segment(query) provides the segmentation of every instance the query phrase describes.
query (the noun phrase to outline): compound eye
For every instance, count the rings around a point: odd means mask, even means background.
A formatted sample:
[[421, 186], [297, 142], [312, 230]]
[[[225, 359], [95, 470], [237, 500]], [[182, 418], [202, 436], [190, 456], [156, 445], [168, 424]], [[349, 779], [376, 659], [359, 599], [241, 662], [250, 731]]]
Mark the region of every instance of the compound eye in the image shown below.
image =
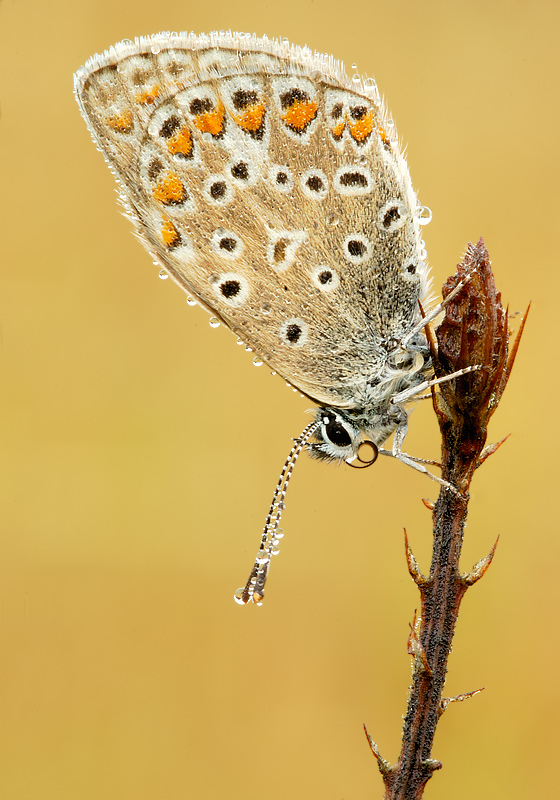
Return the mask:
[[351, 445], [352, 440], [346, 428], [338, 421], [333, 417], [324, 417], [325, 427], [325, 434], [333, 445], [340, 447], [347, 447]]

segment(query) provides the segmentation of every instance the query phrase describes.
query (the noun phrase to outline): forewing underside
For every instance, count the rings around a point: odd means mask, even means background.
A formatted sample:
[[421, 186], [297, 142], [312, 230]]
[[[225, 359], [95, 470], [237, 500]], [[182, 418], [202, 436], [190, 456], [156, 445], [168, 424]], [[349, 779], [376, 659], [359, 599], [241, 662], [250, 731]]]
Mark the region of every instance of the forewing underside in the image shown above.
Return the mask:
[[365, 385], [382, 369], [388, 340], [398, 341], [418, 316], [417, 300], [427, 292], [427, 267], [422, 258], [416, 199], [398, 143], [390, 137], [378, 102], [345, 86], [336, 64], [245, 49], [191, 49], [177, 40], [172, 48], [145, 44], [146, 55], [125, 45], [90, 61], [76, 86], [80, 104], [96, 140], [118, 178], [126, 208], [147, 248], [175, 280], [229, 327], [271, 367], [316, 401], [342, 407], [352, 406]]

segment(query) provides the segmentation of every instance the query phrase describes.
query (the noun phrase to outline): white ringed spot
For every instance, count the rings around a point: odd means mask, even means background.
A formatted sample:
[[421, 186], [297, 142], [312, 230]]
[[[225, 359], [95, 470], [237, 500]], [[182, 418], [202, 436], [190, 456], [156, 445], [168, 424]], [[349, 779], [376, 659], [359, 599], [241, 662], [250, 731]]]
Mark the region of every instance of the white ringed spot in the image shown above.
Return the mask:
[[340, 281], [338, 273], [330, 267], [325, 265], [319, 265], [312, 270], [311, 277], [314, 286], [324, 292], [330, 292], [337, 288]]
[[269, 168], [268, 177], [270, 184], [278, 191], [282, 193], [287, 194], [292, 191], [294, 184], [293, 176], [291, 170], [286, 166], [275, 164]]
[[282, 272], [287, 269], [294, 263], [298, 249], [307, 237], [307, 231], [298, 231], [276, 230], [268, 233], [269, 240], [267, 246], [267, 258], [271, 266], [278, 272]]
[[352, 233], [345, 237], [343, 244], [343, 251], [345, 258], [353, 264], [360, 264], [367, 260], [371, 254], [371, 242], [363, 234], [357, 233]]
[[374, 185], [373, 179], [370, 170], [366, 167], [354, 164], [340, 167], [336, 172], [334, 178], [334, 188], [340, 194], [348, 196], [356, 196], [365, 195], [371, 193]]
[[245, 188], [254, 185], [257, 181], [259, 177], [259, 172], [254, 160], [250, 158], [248, 153], [239, 153], [232, 158], [227, 167], [227, 171], [236, 185], [241, 188]]
[[283, 323], [280, 328], [280, 338], [285, 344], [291, 347], [301, 347], [307, 339], [309, 328], [308, 324], [299, 318], [290, 318]]
[[232, 199], [233, 194], [231, 185], [228, 182], [223, 174], [212, 174], [206, 180], [204, 186], [204, 192], [208, 200], [211, 204], [220, 206], [228, 204]]
[[378, 216], [380, 230], [390, 234], [403, 226], [409, 217], [410, 213], [408, 207], [398, 198], [393, 198], [385, 203], [380, 210]]
[[328, 192], [328, 180], [326, 175], [322, 170], [316, 169], [312, 169], [304, 172], [300, 179], [300, 183], [304, 194], [309, 198], [315, 200], [323, 200], [326, 196]]
[[211, 240], [211, 246], [216, 253], [225, 258], [232, 259], [238, 258], [243, 251], [244, 246], [243, 241], [240, 236], [231, 231], [224, 228], [219, 228], [214, 231]]
[[237, 308], [243, 305], [246, 301], [250, 292], [250, 288], [248, 280], [242, 275], [232, 272], [228, 272], [217, 275], [211, 275], [209, 279], [213, 290], [217, 297], [231, 307]]

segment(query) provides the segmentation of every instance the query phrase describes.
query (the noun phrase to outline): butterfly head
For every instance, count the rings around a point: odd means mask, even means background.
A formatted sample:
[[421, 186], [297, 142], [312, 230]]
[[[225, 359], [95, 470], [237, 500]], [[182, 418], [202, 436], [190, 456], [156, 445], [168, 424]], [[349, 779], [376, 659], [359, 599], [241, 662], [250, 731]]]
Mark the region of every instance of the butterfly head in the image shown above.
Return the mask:
[[307, 445], [307, 449], [311, 456], [325, 461], [351, 464], [354, 459], [361, 461], [360, 450], [367, 443], [374, 451], [375, 457], [367, 462], [372, 464], [377, 456], [377, 444], [366, 437], [362, 427], [346, 413], [340, 410], [327, 407], [320, 407], [317, 412], [314, 436], [315, 440]]

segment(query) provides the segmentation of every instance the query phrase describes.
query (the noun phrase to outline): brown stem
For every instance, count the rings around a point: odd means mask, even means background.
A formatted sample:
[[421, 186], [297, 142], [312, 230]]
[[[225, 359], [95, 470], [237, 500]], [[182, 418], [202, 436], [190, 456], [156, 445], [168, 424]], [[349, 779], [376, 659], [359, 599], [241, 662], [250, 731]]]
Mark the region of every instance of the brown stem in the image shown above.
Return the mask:
[[442, 478], [458, 489], [457, 493], [443, 486], [433, 512], [433, 552], [429, 577], [422, 576], [406, 539], [406, 548], [409, 570], [419, 589], [421, 597], [421, 612], [414, 622], [409, 639], [409, 653], [414, 656], [413, 679], [403, 728], [402, 747], [398, 762], [391, 766], [381, 758], [377, 746], [367, 735], [385, 783], [385, 800], [419, 800], [430, 777], [442, 764], [431, 758], [433, 741], [438, 720], [451, 700], [442, 696], [454, 630], [461, 601], [467, 589], [483, 575], [491, 562], [495, 549], [467, 575], [461, 575], [459, 564], [469, 497], [468, 490], [475, 470], [488, 454], [481, 458], [485, 445], [488, 420], [496, 408], [510, 374], [525, 318], [508, 359], [507, 317], [495, 288], [488, 255], [482, 240], [475, 246], [470, 244], [456, 275], [449, 279], [443, 291], [444, 299], [459, 282], [470, 275], [463, 288], [446, 306], [444, 319], [437, 331], [438, 349], [432, 348], [437, 376], [477, 365], [481, 368], [441, 385], [433, 401], [442, 434]]

